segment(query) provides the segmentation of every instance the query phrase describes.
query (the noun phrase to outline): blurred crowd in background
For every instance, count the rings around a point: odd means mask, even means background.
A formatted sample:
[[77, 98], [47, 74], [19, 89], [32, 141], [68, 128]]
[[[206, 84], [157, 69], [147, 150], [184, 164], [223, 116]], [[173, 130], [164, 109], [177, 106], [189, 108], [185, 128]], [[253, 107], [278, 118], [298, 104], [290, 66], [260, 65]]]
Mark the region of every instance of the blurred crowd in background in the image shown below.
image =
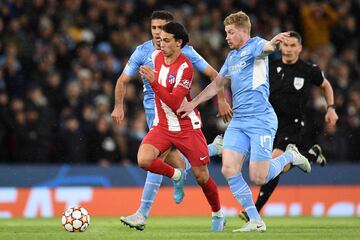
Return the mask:
[[[185, 25], [190, 35], [190, 43], [217, 71], [221, 67], [229, 50], [225, 40], [223, 18], [241, 9], [252, 18], [252, 36], [257, 35], [269, 39], [281, 31], [296, 30], [303, 36], [303, 46], [302, 59], [319, 65], [334, 89], [339, 121], [336, 127], [329, 128], [323, 120], [326, 109], [326, 102], [319, 88], [314, 88], [308, 106], [307, 130], [304, 139], [304, 148], [318, 141], [330, 162], [360, 162], [360, 72], [359, 65], [360, 55], [359, 40], [360, 0], [307, 1], [303, 0], [190, 0], [186, 1], [124, 0], [0, 0], [0, 163], [91, 163], [107, 166], [114, 164], [136, 164], [137, 147], [148, 130], [142, 105], [142, 82], [138, 76], [128, 84], [125, 100], [126, 106], [126, 118], [119, 127], [113, 123], [110, 116], [114, 102], [114, 86], [129, 57], [137, 45], [151, 38], [149, 18], [153, 10], [165, 9], [171, 11], [177, 20]], [[215, 99], [200, 106], [204, 126], [203, 131], [209, 142], [227, 126], [217, 117], [217, 104]], [[197, 73], [191, 90], [193, 95], [199, 93], [211, 80]], [[231, 93], [227, 89], [226, 94], [230, 102]], [[280, 58], [279, 52], [270, 58]]]

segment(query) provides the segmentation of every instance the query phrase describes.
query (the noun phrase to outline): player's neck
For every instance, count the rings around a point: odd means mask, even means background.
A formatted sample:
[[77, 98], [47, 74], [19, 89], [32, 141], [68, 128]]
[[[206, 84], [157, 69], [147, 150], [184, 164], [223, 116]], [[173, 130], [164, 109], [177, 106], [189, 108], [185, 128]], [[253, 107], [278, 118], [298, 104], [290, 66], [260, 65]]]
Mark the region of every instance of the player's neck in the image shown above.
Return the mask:
[[171, 56], [164, 56], [164, 60], [165, 64], [169, 65], [175, 62], [176, 60], [179, 56], [181, 52], [182, 51], [176, 51], [178, 52], [174, 52]]
[[236, 50], [239, 50], [240, 49], [249, 41], [250, 37], [249, 35], [248, 37], [244, 38], [241, 44], [240, 45]]

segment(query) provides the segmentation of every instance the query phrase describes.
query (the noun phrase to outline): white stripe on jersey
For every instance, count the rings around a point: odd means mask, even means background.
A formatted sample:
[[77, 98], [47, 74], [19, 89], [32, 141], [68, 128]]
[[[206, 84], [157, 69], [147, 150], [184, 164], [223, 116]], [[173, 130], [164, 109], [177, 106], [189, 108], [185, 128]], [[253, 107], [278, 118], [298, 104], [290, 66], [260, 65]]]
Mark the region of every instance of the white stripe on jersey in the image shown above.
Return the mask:
[[176, 87], [178, 85], [182, 78], [184, 69], [185, 69], [189, 67], [187, 63], [188, 62], [184, 62], [179, 68], [177, 72], [176, 81], [174, 87]]
[[187, 116], [190, 118], [193, 128], [193, 129], [197, 129], [201, 128], [201, 119], [196, 115], [195, 111], [193, 111]]
[[252, 89], [254, 90], [255, 89], [266, 82], [266, 66], [267, 56], [265, 57], [259, 57], [255, 58], [254, 62], [253, 73]]
[[159, 73], [159, 77], [158, 81], [160, 85], [161, 85], [166, 88], [168, 75], [170, 68], [163, 65], [162, 65]]
[[[159, 122], [159, 118], [157, 109], [156, 104], [157, 103], [154, 103], [155, 107], [154, 106], [155, 112], [155, 114], [152, 126], [150, 127], [154, 126], [157, 126]], [[155, 98], [154, 101], [155, 102], [156, 102]]]
[[161, 106], [165, 114], [165, 116], [167, 120], [168, 126], [168, 130], [171, 131], [181, 131], [180, 123], [179, 122], [178, 118], [175, 114], [164, 102], [160, 100]]
[[154, 68], [155, 66], [155, 59], [157, 55], [162, 51], [160, 50], [156, 50], [152, 52], [151, 57]]

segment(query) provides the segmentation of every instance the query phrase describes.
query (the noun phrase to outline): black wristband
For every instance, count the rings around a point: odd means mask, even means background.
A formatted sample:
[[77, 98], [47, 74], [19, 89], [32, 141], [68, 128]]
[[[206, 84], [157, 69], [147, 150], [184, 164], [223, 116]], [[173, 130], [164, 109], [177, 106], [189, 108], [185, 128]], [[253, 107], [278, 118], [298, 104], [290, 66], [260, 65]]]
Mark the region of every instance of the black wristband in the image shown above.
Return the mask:
[[327, 109], [331, 108], [336, 109], [336, 105], [335, 104], [331, 104], [327, 106]]

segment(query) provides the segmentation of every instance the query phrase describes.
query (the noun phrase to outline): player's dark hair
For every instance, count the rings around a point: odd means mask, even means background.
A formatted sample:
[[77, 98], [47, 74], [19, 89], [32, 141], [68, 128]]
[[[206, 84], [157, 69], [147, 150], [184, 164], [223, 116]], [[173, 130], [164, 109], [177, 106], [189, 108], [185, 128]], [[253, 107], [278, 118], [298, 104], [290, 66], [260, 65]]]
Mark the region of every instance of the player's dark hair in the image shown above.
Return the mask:
[[298, 39], [299, 43], [302, 44], [302, 38], [300, 34], [298, 32], [294, 31], [289, 31], [290, 35], [290, 37], [294, 37], [294, 38]]
[[181, 48], [185, 46], [189, 41], [189, 37], [187, 32], [183, 25], [177, 22], [169, 22], [163, 26], [163, 31], [174, 35], [175, 40], [182, 40], [182, 43]]
[[155, 19], [159, 19], [168, 21], [169, 22], [174, 20], [174, 18], [172, 14], [168, 11], [164, 10], [155, 10], [157, 11], [153, 11], [151, 16], [151, 20]]

